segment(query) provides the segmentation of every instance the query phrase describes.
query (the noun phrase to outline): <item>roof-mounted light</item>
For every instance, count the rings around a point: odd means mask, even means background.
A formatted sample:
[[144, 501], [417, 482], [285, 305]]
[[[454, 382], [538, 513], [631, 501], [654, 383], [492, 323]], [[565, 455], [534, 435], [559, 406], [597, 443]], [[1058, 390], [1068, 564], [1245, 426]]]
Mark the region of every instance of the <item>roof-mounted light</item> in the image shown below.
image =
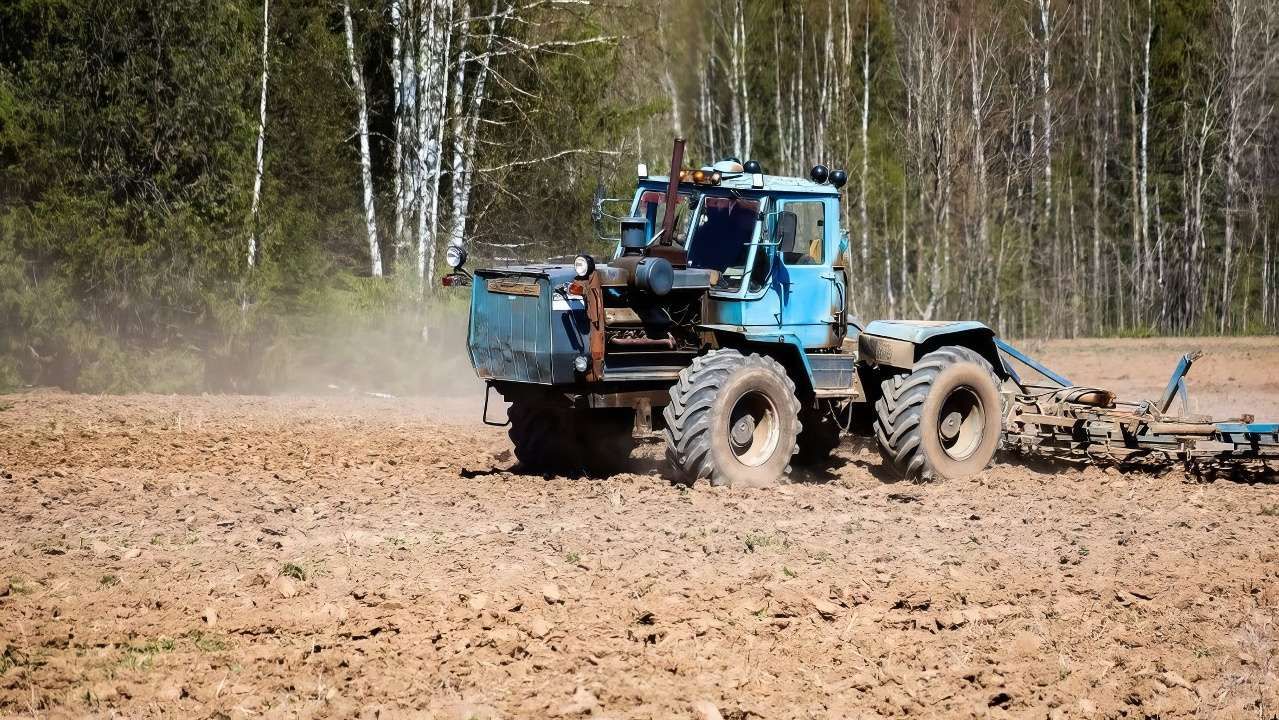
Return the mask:
[[751, 175], [751, 187], [754, 189], [763, 189], [764, 185], [764, 175], [761, 173], [755, 173]]
[[649, 174], [647, 166], [644, 162], [637, 165], [637, 173], [638, 179], [643, 180], [648, 178]]
[[680, 174], [680, 182], [690, 182], [697, 185], [719, 185], [722, 179], [722, 173], [711, 168], [705, 168], [696, 170], [682, 170]]

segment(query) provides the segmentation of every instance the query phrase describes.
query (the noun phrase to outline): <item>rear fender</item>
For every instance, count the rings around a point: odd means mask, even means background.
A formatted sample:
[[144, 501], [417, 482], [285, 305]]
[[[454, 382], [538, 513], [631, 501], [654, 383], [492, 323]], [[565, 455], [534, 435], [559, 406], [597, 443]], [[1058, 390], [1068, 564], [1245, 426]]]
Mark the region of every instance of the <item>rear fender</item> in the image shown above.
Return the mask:
[[712, 332], [719, 346], [734, 348], [747, 354], [756, 353], [769, 356], [778, 361], [785, 369], [795, 384], [797, 397], [804, 401], [814, 396], [813, 372], [799, 338], [792, 334], [742, 332], [744, 328], [737, 326], [702, 325], [698, 327]]
[[949, 322], [876, 321], [868, 324], [859, 337], [859, 356], [863, 361], [879, 366], [908, 371], [918, 359], [929, 352], [948, 345], [966, 347], [978, 353], [989, 362], [1001, 380], [1009, 378], [1010, 374], [994, 342], [994, 331], [983, 324], [975, 321]]

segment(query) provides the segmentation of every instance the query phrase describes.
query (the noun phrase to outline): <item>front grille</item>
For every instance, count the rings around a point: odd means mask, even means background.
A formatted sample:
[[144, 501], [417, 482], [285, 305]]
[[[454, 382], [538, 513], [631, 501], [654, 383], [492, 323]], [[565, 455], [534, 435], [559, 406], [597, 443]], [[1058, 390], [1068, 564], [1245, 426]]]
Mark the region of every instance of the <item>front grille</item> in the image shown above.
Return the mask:
[[473, 290], [470, 328], [468, 342], [474, 366], [481, 379], [489, 379], [548, 384], [552, 382], [551, 301], [548, 282], [543, 278], [528, 276], [476, 276]]

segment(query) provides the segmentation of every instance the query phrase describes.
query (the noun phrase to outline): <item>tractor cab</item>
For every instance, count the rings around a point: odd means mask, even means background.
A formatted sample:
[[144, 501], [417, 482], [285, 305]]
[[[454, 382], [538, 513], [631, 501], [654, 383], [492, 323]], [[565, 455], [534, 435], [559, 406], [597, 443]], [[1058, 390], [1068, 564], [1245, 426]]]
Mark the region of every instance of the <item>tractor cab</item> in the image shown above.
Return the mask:
[[[830, 173], [819, 164], [809, 179], [764, 174], [758, 163], [726, 160], [696, 171], [683, 170], [678, 181], [671, 238], [664, 237], [663, 223], [671, 178], [647, 175], [642, 165], [630, 213], [634, 221], [642, 221], [647, 254], [661, 253], [678, 266], [711, 271], [712, 280], [703, 324], [729, 327], [744, 334], [788, 334], [805, 350], [837, 347], [846, 335], [845, 314], [848, 286], [845, 261], [848, 240], [840, 227], [839, 188], [847, 177], [842, 172]], [[619, 257], [627, 250], [619, 243], [613, 257]]]

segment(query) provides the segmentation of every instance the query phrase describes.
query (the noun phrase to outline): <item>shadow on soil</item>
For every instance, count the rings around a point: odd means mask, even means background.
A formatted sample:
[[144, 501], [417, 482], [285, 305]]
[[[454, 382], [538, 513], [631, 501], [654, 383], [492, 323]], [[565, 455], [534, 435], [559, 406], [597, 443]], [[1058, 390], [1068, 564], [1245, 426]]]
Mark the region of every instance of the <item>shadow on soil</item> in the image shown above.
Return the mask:
[[[1125, 475], [1142, 475], [1159, 478], [1172, 476], [1183, 478], [1187, 481], [1208, 483], [1222, 480], [1245, 484], [1279, 484], [1279, 467], [1259, 463], [1245, 466], [1218, 466], [1206, 464], [1188, 467], [1176, 464], [1148, 463], [1102, 466], [1073, 461], [1003, 452], [996, 456], [996, 464], [1020, 468], [1044, 476], [1066, 478], [1083, 472], [1092, 467], [1113, 467]], [[655, 437], [639, 440], [648, 450], [637, 456], [629, 458], [617, 468], [606, 472], [580, 468], [562, 468], [552, 472], [526, 468], [519, 464], [473, 469], [463, 467], [459, 476], [469, 479], [509, 474], [547, 479], [559, 477], [580, 480], [606, 480], [617, 475], [653, 475], [669, 478], [669, 467], [660, 450], [654, 449], [663, 442]], [[845, 445], [845, 451], [831, 457], [819, 464], [795, 465], [782, 483], [813, 485], [829, 484], [847, 477], [850, 470], [863, 472], [884, 485], [913, 485], [922, 483], [902, 478], [875, 458], [868, 458], [860, 451], [865, 446]], [[670, 484], [673, 489], [684, 487], [683, 483], [671, 479]]]
[[1089, 468], [1116, 469], [1120, 474], [1129, 476], [1138, 475], [1159, 478], [1180, 476], [1189, 482], [1211, 483], [1220, 480], [1245, 484], [1279, 484], [1279, 465], [1258, 461], [1246, 464], [1232, 465], [1203, 462], [1192, 464], [1148, 461], [1144, 462], [1103, 464], [1018, 454], [1005, 452], [997, 456], [997, 462], [1019, 467], [1044, 475], [1059, 476], [1082, 472]]

